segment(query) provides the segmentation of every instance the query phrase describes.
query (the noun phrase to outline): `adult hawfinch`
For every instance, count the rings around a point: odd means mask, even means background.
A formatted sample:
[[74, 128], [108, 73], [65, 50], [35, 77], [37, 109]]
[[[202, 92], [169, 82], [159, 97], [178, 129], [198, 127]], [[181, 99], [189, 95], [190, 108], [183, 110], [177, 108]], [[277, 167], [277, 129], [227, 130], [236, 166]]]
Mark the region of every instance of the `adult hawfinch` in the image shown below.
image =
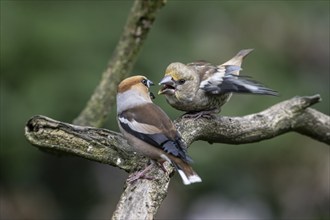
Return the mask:
[[124, 80], [119, 84], [117, 94], [117, 113], [119, 128], [122, 133], [134, 150], [160, 163], [167, 161], [171, 163], [178, 172], [186, 185], [197, 182], [201, 182], [201, 179], [189, 164], [192, 162], [186, 151], [187, 147], [181, 137], [173, 123], [164, 111], [152, 102], [150, 95], [149, 88], [153, 83], [144, 76], [133, 76]]

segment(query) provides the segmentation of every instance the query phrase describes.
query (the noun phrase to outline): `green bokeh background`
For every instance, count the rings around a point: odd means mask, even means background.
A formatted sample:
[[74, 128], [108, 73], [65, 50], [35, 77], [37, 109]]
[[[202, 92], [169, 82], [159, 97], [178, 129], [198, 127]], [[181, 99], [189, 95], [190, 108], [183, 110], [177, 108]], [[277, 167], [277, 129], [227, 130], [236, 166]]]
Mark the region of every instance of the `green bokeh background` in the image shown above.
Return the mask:
[[[105, 219], [111, 216], [121, 193], [127, 174], [119, 169], [74, 157], [58, 157], [41, 152], [24, 139], [24, 125], [31, 116], [41, 114], [61, 121], [70, 122], [78, 115], [98, 83], [118, 40], [133, 1], [7, 1], [1, 0], [1, 140], [0, 219]], [[225, 62], [242, 48], [255, 48], [254, 52], [244, 61], [243, 72], [279, 91], [281, 97], [268, 97], [235, 95], [222, 111], [222, 115], [239, 116], [254, 113], [294, 96], [320, 94], [323, 101], [313, 107], [329, 116], [329, 100], [329, 1], [168, 1], [165, 7], [161, 10], [140, 54], [132, 74], [144, 74], [157, 83], [161, 78], [167, 65], [174, 61], [189, 62], [201, 59], [216, 63]], [[329, 219], [330, 193], [330, 156], [329, 146], [295, 133], [289, 133], [270, 140], [238, 146], [197, 142], [188, 150], [195, 162], [194, 167], [203, 179], [203, 183], [184, 187], [177, 174], [171, 183], [169, 193], [157, 215], [158, 218], [195, 219]], [[182, 114], [168, 105], [163, 97], [157, 96], [155, 101], [174, 119]], [[118, 131], [113, 111], [104, 127]]]

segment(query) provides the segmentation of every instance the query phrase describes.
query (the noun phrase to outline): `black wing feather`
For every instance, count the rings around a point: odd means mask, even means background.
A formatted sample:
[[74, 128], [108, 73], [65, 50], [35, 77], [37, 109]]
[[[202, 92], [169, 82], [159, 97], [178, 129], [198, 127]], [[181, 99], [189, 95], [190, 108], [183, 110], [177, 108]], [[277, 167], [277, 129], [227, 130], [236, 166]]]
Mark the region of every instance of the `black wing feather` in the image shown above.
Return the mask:
[[[186, 149], [182, 146], [185, 146], [182, 141], [179, 135], [177, 135], [177, 136], [174, 140], [161, 133], [149, 134], [141, 133], [134, 130], [130, 128], [128, 124], [119, 121], [122, 128], [127, 132], [132, 135], [133, 135], [138, 138], [155, 147], [159, 148], [172, 155], [180, 158], [184, 160], [186, 162], [191, 164], [192, 160], [187, 154]], [[121, 117], [123, 116], [118, 116]]]
[[[260, 83], [247, 76], [244, 76], [228, 74], [223, 77], [222, 83], [218, 84], [212, 84], [210, 81], [209, 83], [205, 85], [203, 89], [208, 93], [215, 95], [216, 94], [222, 94], [234, 92], [235, 93], [248, 93], [264, 95], [268, 95], [277, 96], [278, 92], [266, 87]], [[253, 88], [255, 89], [250, 89]]]

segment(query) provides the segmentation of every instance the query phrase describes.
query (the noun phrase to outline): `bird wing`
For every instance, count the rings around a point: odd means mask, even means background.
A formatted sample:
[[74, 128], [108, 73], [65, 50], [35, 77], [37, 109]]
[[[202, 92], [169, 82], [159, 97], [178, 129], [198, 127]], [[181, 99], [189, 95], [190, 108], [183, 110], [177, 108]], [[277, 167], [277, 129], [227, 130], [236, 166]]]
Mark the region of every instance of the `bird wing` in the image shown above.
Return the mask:
[[218, 86], [222, 84], [226, 76], [235, 74], [242, 69], [241, 68], [240, 66], [230, 65], [225, 65], [217, 67], [216, 66], [208, 65], [210, 66], [205, 66], [204, 72], [200, 72], [201, 79], [200, 88], [206, 90], [205, 88], [210, 88], [214, 89], [218, 87]]
[[235, 72], [240, 70], [240, 66], [230, 65], [226, 65], [221, 68], [211, 76], [202, 81], [200, 87], [202, 89], [207, 93], [212, 95], [228, 93], [234, 92], [237, 93], [249, 93], [265, 95], [271, 95], [275, 96], [278, 95], [278, 92], [266, 87], [260, 83], [254, 80], [250, 77], [233, 74]]
[[161, 149], [167, 153], [171, 154], [184, 160], [187, 162], [192, 162], [191, 158], [187, 155], [186, 151], [186, 147], [181, 137], [177, 131], [174, 125], [167, 115], [157, 106], [152, 103], [147, 103], [149, 104], [140, 105], [125, 111], [118, 115], [118, 119], [121, 126], [125, 131], [153, 146]]

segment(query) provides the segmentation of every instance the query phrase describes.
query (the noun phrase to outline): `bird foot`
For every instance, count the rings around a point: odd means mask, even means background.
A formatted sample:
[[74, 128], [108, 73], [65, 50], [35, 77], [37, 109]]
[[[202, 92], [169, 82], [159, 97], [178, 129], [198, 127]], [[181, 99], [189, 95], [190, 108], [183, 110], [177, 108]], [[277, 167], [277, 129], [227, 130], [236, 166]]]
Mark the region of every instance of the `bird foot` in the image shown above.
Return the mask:
[[210, 119], [214, 119], [216, 118], [216, 114], [220, 113], [219, 112], [219, 110], [215, 109], [217, 110], [209, 110], [197, 112], [189, 113], [185, 113], [182, 117], [182, 118], [187, 119], [193, 119], [195, 120], [201, 118]]
[[135, 173], [130, 174], [127, 180], [127, 182], [131, 183], [132, 182], [137, 181], [135, 180], [142, 179], [153, 180], [153, 177], [148, 176], [146, 175], [151, 168], [153, 164], [151, 162], [151, 164], [144, 168], [143, 170], [134, 172]]
[[[155, 162], [153, 161], [150, 162], [152, 163], [143, 169], [144, 170], [133, 172], [135, 173], [130, 174], [127, 180], [127, 182], [131, 183], [132, 182], [137, 181], [135, 180], [142, 179], [153, 180], [154, 178], [147, 175], [148, 171], [150, 171], [152, 167]], [[156, 165], [157, 165], [165, 172], [163, 173], [167, 173], [167, 171], [164, 165], [165, 160], [164, 162], [157, 162]]]

